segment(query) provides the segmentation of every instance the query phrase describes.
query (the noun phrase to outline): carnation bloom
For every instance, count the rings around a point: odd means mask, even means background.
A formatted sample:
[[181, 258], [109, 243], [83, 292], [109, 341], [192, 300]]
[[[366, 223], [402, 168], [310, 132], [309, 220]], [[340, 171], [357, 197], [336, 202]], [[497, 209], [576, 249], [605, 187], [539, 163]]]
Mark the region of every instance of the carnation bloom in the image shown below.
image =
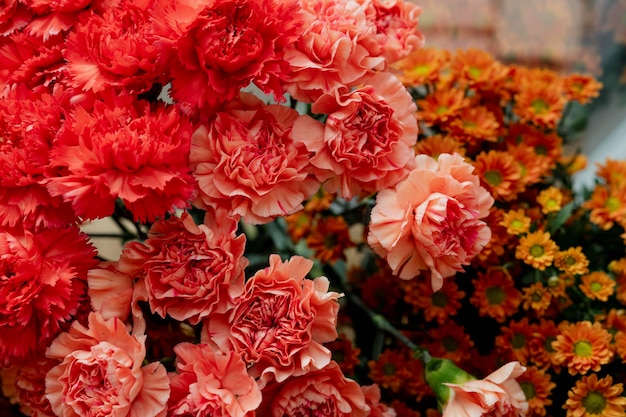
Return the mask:
[[472, 173], [473, 167], [465, 162], [460, 155], [441, 154], [437, 160], [425, 155], [417, 155], [416, 168], [393, 189], [382, 190], [377, 197], [376, 204], [372, 211], [368, 237], [368, 243], [377, 254], [386, 259], [395, 274], [404, 279], [412, 279], [425, 269], [430, 271], [433, 290], [441, 289], [444, 278], [449, 277], [462, 270], [490, 239], [490, 229], [482, 219], [488, 215], [493, 199], [485, 189], [480, 186], [478, 178]]
[[145, 336], [138, 336], [129, 334], [123, 322], [117, 318], [106, 320], [96, 313], [90, 313], [87, 328], [75, 321], [67, 332], [59, 335], [46, 351], [46, 356], [59, 362], [46, 375], [46, 395], [56, 415], [66, 417], [103, 416], [122, 417], [140, 415], [146, 417], [154, 417], [160, 415], [165, 409], [170, 390], [167, 373], [163, 365], [157, 362], [142, 366], [145, 358]]
[[623, 384], [619, 383], [613, 384], [613, 378], [609, 375], [603, 378], [599, 378], [595, 373], [587, 376], [583, 376], [568, 393], [568, 398], [563, 407], [567, 412], [566, 417], [619, 417], [623, 416], [626, 410], [626, 398], [622, 395], [623, 389]]
[[402, 0], [357, 0], [363, 5], [367, 19], [375, 25], [376, 31], [374, 37], [381, 47], [381, 54], [386, 60], [390, 64], [404, 58], [412, 52], [417, 50], [423, 46], [424, 42], [424, 36], [418, 29], [419, 16], [422, 10], [419, 6], [410, 2]]
[[65, 169], [64, 175], [51, 178], [48, 187], [52, 195], [62, 195], [65, 201], [70, 201], [78, 216], [89, 219], [104, 217], [113, 213], [116, 197], [121, 199], [137, 221], [152, 221], [177, 207], [186, 207], [193, 191], [193, 182], [188, 163], [188, 155], [192, 128], [191, 123], [180, 115], [176, 107], [159, 107], [155, 110], [151, 110], [149, 103], [136, 100], [131, 96], [115, 96], [111, 94], [101, 101], [96, 101], [91, 110], [79, 105], [65, 122], [64, 129], [58, 135], [51, 154], [52, 166]]
[[14, 0], [7, 0], [0, 7], [0, 36], [6, 36], [23, 27], [29, 22], [32, 16], [32, 10], [25, 6], [22, 1]]
[[49, 402], [45, 395], [45, 379], [46, 373], [58, 362], [41, 356], [27, 362], [16, 363], [7, 368], [0, 369], [0, 378], [2, 382], [2, 393], [13, 403], [18, 403], [23, 414], [35, 417], [46, 417], [54, 415]]
[[281, 81], [287, 70], [287, 63], [283, 56], [286, 48], [297, 40], [302, 30], [302, 16], [299, 2], [295, 0], [200, 0], [193, 2], [181, 0], [158, 0], [154, 8], [153, 17], [156, 21], [157, 32], [161, 38], [160, 45], [163, 49], [172, 82], [171, 94], [177, 100], [188, 104], [193, 108], [211, 107], [223, 101], [235, 98], [241, 89], [253, 82], [266, 93], [272, 92], [278, 99], [283, 93]]
[[239, 353], [232, 351], [223, 352], [214, 350], [208, 345], [202, 344], [180, 343], [174, 349], [176, 356], [176, 373], [170, 374], [171, 396], [168, 402], [168, 416], [199, 416], [241, 417], [254, 415], [254, 411], [261, 402], [261, 391], [253, 378], [248, 375], [246, 365]]
[[124, 90], [132, 94], [140, 93], [150, 89], [152, 85], [160, 76], [162, 69], [157, 63], [161, 50], [155, 42], [156, 38], [149, 22], [149, 15], [147, 11], [129, 3], [123, 3], [123, 7], [117, 7], [106, 10], [102, 16], [94, 13], [88, 14], [67, 37], [64, 56], [67, 61], [66, 70], [70, 77], [69, 84], [80, 89], [97, 92], [106, 88], [113, 88], [118, 91]]
[[227, 213], [209, 211], [204, 224], [196, 225], [191, 215], [184, 213], [180, 218], [174, 217], [154, 223], [145, 242], [129, 242], [120, 257], [119, 270], [139, 280], [135, 285], [135, 297], [146, 298], [152, 311], [164, 318], [168, 315], [176, 320], [182, 321], [187, 320], [193, 324], [199, 323], [201, 319], [215, 312], [223, 313], [234, 306], [235, 300], [242, 292], [244, 281], [244, 269], [249, 263], [243, 255], [245, 244], [245, 235], [235, 236], [236, 223], [227, 217]]
[[380, 403], [381, 395], [380, 389], [377, 385], [373, 384], [368, 386], [360, 386], [365, 398], [366, 404], [370, 409], [368, 417], [397, 417], [396, 411], [392, 408], [390, 408], [384, 404]]
[[0, 232], [0, 324], [0, 364], [12, 363], [18, 360], [26, 359], [43, 350], [56, 335], [66, 328], [73, 315], [77, 312], [86, 295], [86, 284], [85, 280], [88, 269], [94, 266], [97, 262], [94, 257], [97, 251], [88, 243], [88, 237], [75, 228], [47, 229], [37, 233], [25, 231], [20, 235]]
[[35, 13], [36, 17], [32, 19], [25, 31], [46, 39], [69, 29], [73, 26], [81, 12], [92, 3], [92, 0], [23, 0], [24, 3]]
[[311, 280], [305, 278], [314, 263], [297, 255], [284, 263], [278, 255], [271, 255], [270, 266], [257, 272], [247, 281], [242, 295], [233, 309], [226, 314], [213, 314], [203, 330], [203, 340], [223, 350], [230, 349], [241, 353], [253, 377], [261, 377], [262, 384], [273, 376], [280, 383], [292, 375], [299, 375], [315, 369], [320, 369], [329, 363], [332, 353], [321, 344], [334, 340], [337, 336], [336, 322], [339, 305], [336, 301], [341, 295], [330, 291], [328, 278], [322, 277]]
[[302, 116], [294, 124], [293, 135], [295, 140], [302, 141], [313, 155], [311, 161], [318, 179], [326, 182], [323, 187], [330, 192], [338, 192], [341, 197], [349, 199], [363, 192], [371, 193], [391, 187], [406, 176], [413, 163], [413, 146], [417, 139], [417, 122], [413, 114], [415, 106], [408, 92], [394, 76], [388, 73], [380, 73], [364, 81], [364, 85], [353, 91], [342, 88], [321, 96], [312, 106], [312, 113], [328, 114], [325, 125], [308, 116]]
[[296, 111], [283, 106], [273, 105], [266, 106], [254, 101], [247, 109], [245, 103], [239, 108], [217, 113], [210, 123], [200, 126], [193, 134], [189, 161], [200, 190], [195, 205], [203, 207], [221, 207], [251, 223], [266, 223], [279, 216], [289, 215], [302, 208], [302, 203], [318, 190], [320, 183], [312, 176], [308, 152], [304, 145], [292, 139], [292, 126], [298, 115]]
[[450, 396], [443, 411], [443, 417], [481, 417], [487, 415], [497, 417], [523, 417], [528, 410], [528, 404], [523, 391], [516, 379], [525, 372], [526, 368], [515, 362], [511, 361], [481, 380], [471, 380], [461, 384], [446, 383], [450, 390]]
[[57, 132], [62, 125], [62, 106], [60, 102], [61, 89], [56, 89], [53, 94], [43, 93], [36, 93], [21, 85], [9, 91], [9, 95], [0, 101], [0, 226], [21, 229], [36, 230], [44, 228], [53, 228], [67, 226], [77, 220], [70, 204], [63, 201], [62, 197], [50, 195], [46, 187], [48, 178], [58, 174], [58, 170], [51, 168], [49, 162], [50, 152]]
[[609, 348], [609, 344], [612, 338], [611, 334], [606, 330], [602, 328], [600, 323], [596, 322], [592, 323], [588, 321], [583, 321], [575, 323], [564, 323], [561, 327], [561, 332], [552, 343], [552, 346], [556, 352], [554, 358], [556, 362], [567, 366], [570, 375], [585, 374], [590, 370], [595, 372], [599, 371], [602, 365], [609, 363], [613, 356], [612, 352]]
[[376, 25], [368, 19], [362, 6], [356, 0], [302, 0], [301, 6], [305, 16], [304, 31], [297, 41], [289, 45], [285, 52], [285, 58], [289, 63], [290, 69], [286, 79], [288, 83], [287, 89], [292, 96], [301, 101], [314, 102], [321, 94], [329, 92], [338, 87], [357, 85], [363, 77], [383, 68], [385, 64], [385, 58], [380, 56], [381, 48], [375, 36]]
[[314, 370], [298, 377], [293, 377], [281, 383], [272, 384], [263, 389], [263, 402], [257, 411], [258, 416], [301, 416], [313, 414], [322, 417], [368, 417], [371, 410], [367, 403], [361, 387], [354, 381], [345, 377], [336, 362], [330, 362], [327, 366], [319, 370]]

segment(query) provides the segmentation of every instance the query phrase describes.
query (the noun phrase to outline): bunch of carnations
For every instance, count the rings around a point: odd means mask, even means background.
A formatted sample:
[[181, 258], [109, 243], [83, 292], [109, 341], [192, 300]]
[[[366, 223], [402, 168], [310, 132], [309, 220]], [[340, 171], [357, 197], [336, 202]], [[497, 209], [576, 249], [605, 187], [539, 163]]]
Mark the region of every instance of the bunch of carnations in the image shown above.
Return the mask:
[[[398, 0], [73, 0], [8, 0], [0, 6], [0, 369], [3, 394], [24, 413], [33, 416], [384, 416], [402, 414], [381, 401], [381, 390], [367, 378], [353, 380], [335, 359], [339, 303], [349, 286], [332, 268], [332, 281], [318, 273], [334, 263], [333, 256], [315, 258], [310, 249], [289, 241], [284, 218], [318, 205], [323, 195], [356, 212], [378, 196], [372, 215], [369, 243], [402, 279], [430, 270], [435, 289], [474, 258], [491, 238], [486, 219], [493, 200], [469, 165], [457, 154], [435, 159], [414, 154], [418, 131], [415, 103], [391, 66], [423, 47], [423, 35], [417, 30], [420, 7]], [[470, 391], [482, 414], [521, 415], [527, 407], [515, 380], [524, 369], [515, 362], [479, 382], [458, 368], [422, 353], [422, 359], [430, 364], [429, 378], [447, 411]], [[88, 221], [109, 217], [117, 224], [126, 243], [119, 259], [103, 259], [80, 227]], [[407, 339], [390, 326], [387, 331]]]
[[[347, 297], [356, 297], [370, 310], [371, 325], [358, 325], [359, 309], [341, 309], [339, 320], [342, 339], [349, 340], [351, 327], [357, 329], [357, 347], [341, 342], [341, 367], [377, 383], [400, 416], [436, 415], [438, 406], [447, 401], [444, 416], [515, 415], [513, 411], [490, 411], [477, 397], [488, 381], [514, 375], [527, 405], [526, 416], [623, 416], [626, 409], [623, 387], [626, 356], [626, 245], [626, 162], [609, 159], [598, 167], [596, 184], [590, 189], [573, 187], [573, 174], [585, 166], [584, 155], [564, 155], [564, 144], [580, 124], [572, 118], [598, 93], [602, 85], [587, 75], [561, 75], [551, 71], [503, 64], [479, 49], [452, 52], [423, 48], [392, 65], [415, 99], [421, 131], [415, 147], [420, 175], [413, 172], [392, 189], [382, 190], [368, 204], [339, 206], [335, 202], [320, 210], [319, 205], [288, 217], [288, 227], [293, 238], [302, 239], [314, 253], [326, 253], [331, 248], [319, 244], [319, 227], [336, 241], [351, 241], [351, 248], [329, 257], [338, 276], [345, 277]], [[425, 350], [441, 359], [423, 363], [414, 355]], [[483, 248], [476, 257], [468, 257], [469, 241]], [[512, 360], [527, 368], [523, 374], [510, 363], [492, 375], [493, 370]], [[486, 379], [477, 383], [459, 371], [457, 367]], [[489, 226], [489, 234], [475, 222], [478, 218]], [[364, 365], [353, 360], [358, 357], [370, 358]], [[441, 392], [442, 382], [453, 389]], [[472, 191], [480, 186], [488, 195]], [[391, 331], [401, 337], [386, 337]], [[450, 173], [459, 183], [450, 182]]]

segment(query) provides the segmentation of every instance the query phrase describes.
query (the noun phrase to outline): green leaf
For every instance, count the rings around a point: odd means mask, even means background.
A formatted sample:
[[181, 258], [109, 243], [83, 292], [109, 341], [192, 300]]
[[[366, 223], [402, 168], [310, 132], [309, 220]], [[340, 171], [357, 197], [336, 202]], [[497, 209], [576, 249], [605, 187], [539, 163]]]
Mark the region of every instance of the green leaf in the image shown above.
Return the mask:
[[570, 202], [564, 206], [548, 224], [548, 231], [552, 234], [562, 226], [570, 217], [575, 207], [574, 202]]

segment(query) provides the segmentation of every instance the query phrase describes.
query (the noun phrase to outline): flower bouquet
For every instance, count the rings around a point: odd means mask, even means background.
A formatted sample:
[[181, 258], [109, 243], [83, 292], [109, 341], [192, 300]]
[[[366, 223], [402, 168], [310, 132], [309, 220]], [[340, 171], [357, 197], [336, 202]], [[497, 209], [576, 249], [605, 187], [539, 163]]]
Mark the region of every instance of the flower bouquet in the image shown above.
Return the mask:
[[[562, 138], [569, 135], [566, 114], [571, 102], [587, 102], [601, 86], [591, 78], [503, 65], [478, 50], [452, 53], [422, 48], [424, 39], [418, 29], [419, 7], [399, 0], [163, 0], [25, 1], [9, 1], [0, 8], [0, 361], [1, 390], [16, 410], [31, 416], [276, 416], [512, 416], [557, 414], [619, 416], [626, 406], [618, 367], [626, 354], [626, 318], [619, 309], [624, 301], [624, 177], [626, 165], [612, 160], [600, 169], [598, 187], [580, 197], [573, 192], [571, 174], [582, 166], [581, 155], [562, 156]], [[112, 219], [125, 246], [118, 258], [104, 259], [80, 226], [99, 218]]]

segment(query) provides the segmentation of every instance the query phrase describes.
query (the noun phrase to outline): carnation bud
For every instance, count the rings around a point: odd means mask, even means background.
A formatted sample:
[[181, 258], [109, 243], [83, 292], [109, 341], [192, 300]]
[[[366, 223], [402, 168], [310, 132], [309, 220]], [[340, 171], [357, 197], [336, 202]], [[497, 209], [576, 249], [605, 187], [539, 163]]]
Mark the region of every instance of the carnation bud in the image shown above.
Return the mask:
[[450, 394], [450, 388], [444, 384], [448, 383], [460, 385], [472, 380], [478, 379], [456, 366], [452, 361], [445, 359], [437, 358], [433, 358], [425, 365], [425, 379], [428, 384], [433, 390], [437, 396], [438, 402], [442, 408], [448, 401]]

